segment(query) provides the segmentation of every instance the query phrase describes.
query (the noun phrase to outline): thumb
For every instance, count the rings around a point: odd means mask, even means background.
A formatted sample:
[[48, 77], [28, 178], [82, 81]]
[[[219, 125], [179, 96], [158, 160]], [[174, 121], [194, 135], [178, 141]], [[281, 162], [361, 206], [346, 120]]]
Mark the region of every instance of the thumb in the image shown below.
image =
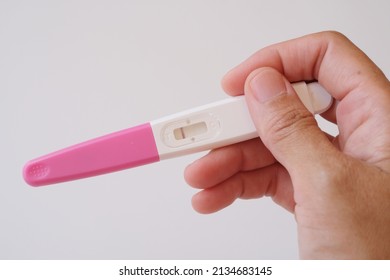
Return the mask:
[[312, 168], [319, 168], [318, 164], [323, 163], [331, 157], [330, 153], [334, 153], [335, 149], [326, 136], [319, 128], [313, 115], [305, 108], [288, 80], [273, 68], [261, 68], [254, 71], [248, 76], [245, 86], [245, 91], [246, 99], [251, 116], [256, 127], [260, 137], [265, 145], [279, 162], [286, 168], [293, 179], [296, 172], [299, 177], [305, 172], [316, 171]]

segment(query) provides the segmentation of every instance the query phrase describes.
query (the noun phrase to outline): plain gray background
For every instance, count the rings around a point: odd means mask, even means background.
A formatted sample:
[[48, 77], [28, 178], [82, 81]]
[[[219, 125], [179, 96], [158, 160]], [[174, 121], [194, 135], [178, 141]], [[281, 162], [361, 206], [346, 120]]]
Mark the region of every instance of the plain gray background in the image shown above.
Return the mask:
[[[190, 200], [195, 191], [186, 185], [182, 175], [185, 166], [200, 155], [192, 155], [103, 176], [41, 188], [31, 188], [22, 181], [21, 168], [27, 160], [88, 139], [135, 125], [186, 109], [224, 98], [219, 82], [224, 73], [261, 47], [309, 33], [331, 29], [341, 31], [364, 50], [386, 73], [390, 73], [389, 1], [270, 1], [123, 1], [110, 0], [36, 1], [0, 0], [0, 122], [1, 126], [0, 248], [0, 258], [5, 259], [276, 259], [298, 259], [296, 227], [293, 215], [274, 205], [270, 199], [238, 201], [230, 207], [213, 215], [200, 215], [191, 208]], [[337, 133], [335, 127], [320, 121], [322, 127], [333, 134]]]

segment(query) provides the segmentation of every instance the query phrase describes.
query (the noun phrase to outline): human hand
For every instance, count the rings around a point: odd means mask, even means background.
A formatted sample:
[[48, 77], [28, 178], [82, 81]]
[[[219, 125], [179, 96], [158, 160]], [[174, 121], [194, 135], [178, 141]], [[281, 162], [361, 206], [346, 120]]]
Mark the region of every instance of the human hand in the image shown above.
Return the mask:
[[[334, 32], [323, 32], [270, 46], [259, 51], [228, 73], [222, 81], [223, 88], [230, 96], [245, 94], [249, 109], [260, 138], [217, 149], [187, 167], [185, 171], [186, 181], [191, 185], [202, 190], [193, 197], [193, 208], [202, 213], [212, 213], [230, 205], [237, 198], [247, 199], [271, 196], [276, 203], [294, 213], [297, 222], [300, 257], [305, 258], [350, 259], [361, 258], [390, 259], [390, 83], [377, 66], [360, 50], [341, 34]], [[322, 116], [338, 124], [339, 134], [335, 139], [319, 129], [315, 120], [299, 100], [289, 82], [317, 80], [335, 99], [333, 106]]]

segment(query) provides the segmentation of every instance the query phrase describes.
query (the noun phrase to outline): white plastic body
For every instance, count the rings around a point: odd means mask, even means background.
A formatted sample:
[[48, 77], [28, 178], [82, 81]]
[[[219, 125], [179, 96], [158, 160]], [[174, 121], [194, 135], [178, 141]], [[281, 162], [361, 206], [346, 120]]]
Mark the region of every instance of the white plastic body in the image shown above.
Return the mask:
[[[240, 142], [258, 137], [256, 129], [250, 116], [244, 96], [240, 96], [225, 99], [220, 101], [195, 108], [150, 122], [159, 155], [161, 160], [216, 148]], [[332, 97], [317, 83], [306, 84], [305, 82], [292, 84], [295, 90], [303, 103], [310, 112], [314, 114], [326, 111], [332, 105]]]

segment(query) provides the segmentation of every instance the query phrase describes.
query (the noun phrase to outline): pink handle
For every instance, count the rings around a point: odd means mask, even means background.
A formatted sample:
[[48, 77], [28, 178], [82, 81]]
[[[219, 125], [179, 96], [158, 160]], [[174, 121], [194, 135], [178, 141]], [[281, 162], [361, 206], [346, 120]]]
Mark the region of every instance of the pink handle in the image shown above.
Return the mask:
[[159, 157], [153, 133], [150, 124], [146, 123], [138, 126], [120, 131], [81, 143], [30, 161], [26, 164], [23, 170], [23, 175], [26, 182], [33, 186], [40, 186], [84, 178], [121, 170], [153, 162], [159, 161]]

